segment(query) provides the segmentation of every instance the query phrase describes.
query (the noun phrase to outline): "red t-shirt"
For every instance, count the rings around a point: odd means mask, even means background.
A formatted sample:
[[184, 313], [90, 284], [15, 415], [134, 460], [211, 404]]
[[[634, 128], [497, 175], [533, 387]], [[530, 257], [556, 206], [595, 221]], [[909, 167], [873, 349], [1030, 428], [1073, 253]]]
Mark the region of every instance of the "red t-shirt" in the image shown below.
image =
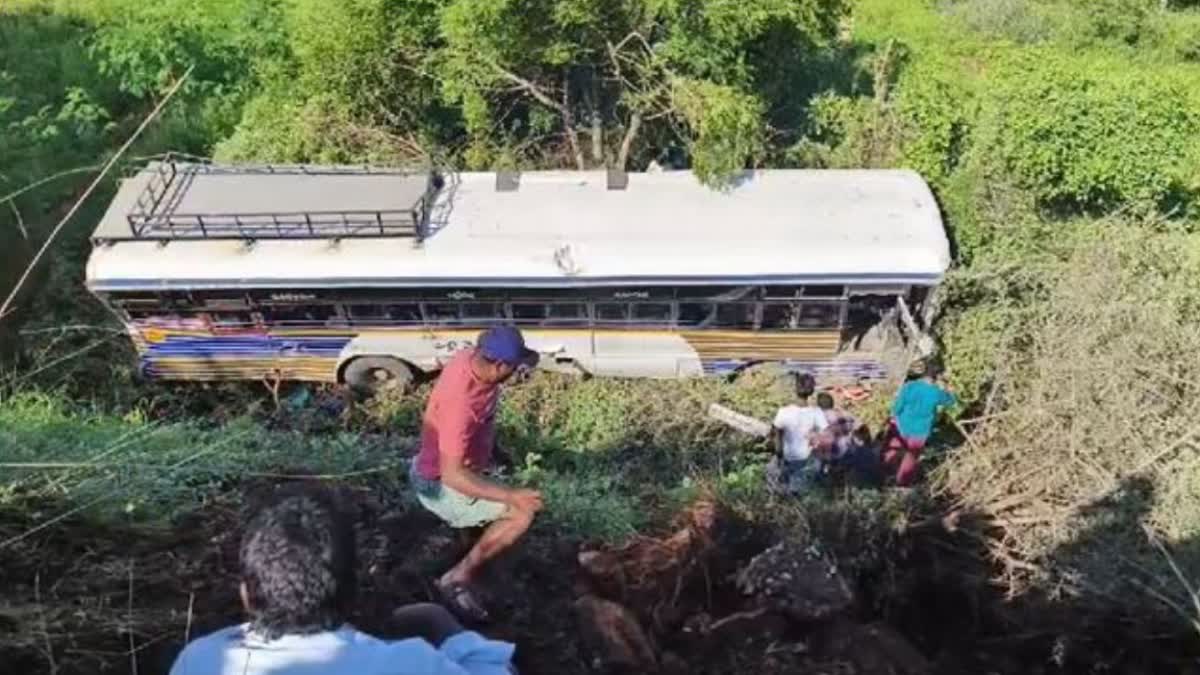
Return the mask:
[[416, 467], [418, 475], [428, 480], [440, 479], [440, 455], [444, 452], [463, 457], [465, 466], [478, 470], [490, 466], [495, 439], [495, 412], [501, 386], [480, 381], [470, 366], [475, 349], [466, 349], [455, 354], [443, 369], [430, 395], [423, 418], [421, 444]]

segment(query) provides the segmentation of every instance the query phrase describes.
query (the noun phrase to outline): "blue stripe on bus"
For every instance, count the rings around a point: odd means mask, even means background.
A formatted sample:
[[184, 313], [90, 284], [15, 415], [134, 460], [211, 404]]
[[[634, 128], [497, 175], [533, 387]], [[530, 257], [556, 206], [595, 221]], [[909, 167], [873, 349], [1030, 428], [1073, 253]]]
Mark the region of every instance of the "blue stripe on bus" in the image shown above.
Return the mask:
[[265, 336], [243, 336], [212, 337], [168, 336], [164, 341], [146, 344], [146, 355], [156, 357], [210, 357], [214, 356], [237, 357], [270, 357], [294, 355], [315, 356], [338, 356], [350, 341], [349, 337], [296, 337], [280, 338]]
[[[848, 375], [868, 379], [881, 379], [887, 376], [886, 366], [874, 361], [802, 361], [786, 359], [768, 362], [780, 365], [785, 371], [797, 373], [808, 373], [816, 376], [835, 375], [833, 374]], [[725, 375], [732, 374], [747, 366], [763, 362], [758, 360], [718, 359], [703, 361], [703, 371], [709, 375]]]

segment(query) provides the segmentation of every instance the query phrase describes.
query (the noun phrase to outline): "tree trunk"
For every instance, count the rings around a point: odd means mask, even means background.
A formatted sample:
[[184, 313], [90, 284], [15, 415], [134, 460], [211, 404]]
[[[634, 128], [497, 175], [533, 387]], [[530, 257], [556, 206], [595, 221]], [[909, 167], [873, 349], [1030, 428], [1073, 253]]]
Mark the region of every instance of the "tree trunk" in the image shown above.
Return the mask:
[[600, 115], [597, 111], [593, 110], [591, 114], [591, 144], [592, 158], [594, 163], [599, 164], [603, 163], [604, 159], [603, 144], [603, 135], [602, 120]]
[[625, 170], [634, 140], [640, 129], [642, 121], [642, 114], [636, 111], [632, 116], [621, 144], [616, 164], [616, 168]]
[[586, 164], [582, 148], [581, 148], [574, 118], [570, 107], [569, 90], [570, 82], [564, 75], [562, 104], [560, 108], [568, 141], [575, 161], [577, 170], [582, 171], [586, 169]]

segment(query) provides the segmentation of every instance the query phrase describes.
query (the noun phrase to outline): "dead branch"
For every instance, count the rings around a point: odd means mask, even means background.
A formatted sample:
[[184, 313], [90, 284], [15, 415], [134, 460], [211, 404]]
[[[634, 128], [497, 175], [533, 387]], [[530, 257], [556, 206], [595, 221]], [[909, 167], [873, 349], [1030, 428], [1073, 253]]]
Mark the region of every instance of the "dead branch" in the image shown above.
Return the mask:
[[8, 200], [8, 204], [16, 219], [17, 225], [23, 238], [28, 241], [29, 239], [29, 234], [20, 211], [13, 200]]

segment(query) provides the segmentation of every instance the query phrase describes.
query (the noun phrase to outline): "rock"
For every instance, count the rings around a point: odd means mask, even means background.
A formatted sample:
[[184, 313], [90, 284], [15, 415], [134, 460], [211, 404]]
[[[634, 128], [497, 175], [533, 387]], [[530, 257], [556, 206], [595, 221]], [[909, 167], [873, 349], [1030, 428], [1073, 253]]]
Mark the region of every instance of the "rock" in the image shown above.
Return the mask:
[[931, 671], [931, 664], [911, 643], [894, 629], [884, 623], [860, 624], [845, 622], [836, 624], [831, 631], [825, 658], [854, 666], [852, 672], [867, 675], [925, 675]]
[[738, 573], [736, 581], [738, 589], [744, 594], [753, 597], [757, 606], [776, 610], [798, 621], [815, 621], [828, 619], [849, 609], [854, 603], [854, 594], [836, 566], [811, 547], [807, 548], [785, 541], [771, 547], [756, 556]]
[[630, 610], [620, 604], [591, 595], [586, 595], [574, 601], [574, 609], [579, 625], [581, 638], [590, 650], [598, 664], [608, 672], [623, 673], [660, 673], [658, 653], [651, 639]]
[[637, 537], [614, 549], [584, 550], [577, 555], [584, 593], [606, 598], [630, 607], [649, 629], [662, 633], [675, 629], [680, 621], [696, 609], [687, 601], [701, 596], [693, 592], [709, 582], [708, 568], [715, 551], [714, 534], [719, 518], [717, 505], [712, 499], [699, 499], [681, 512], [677, 520], [677, 530], [663, 538]]

